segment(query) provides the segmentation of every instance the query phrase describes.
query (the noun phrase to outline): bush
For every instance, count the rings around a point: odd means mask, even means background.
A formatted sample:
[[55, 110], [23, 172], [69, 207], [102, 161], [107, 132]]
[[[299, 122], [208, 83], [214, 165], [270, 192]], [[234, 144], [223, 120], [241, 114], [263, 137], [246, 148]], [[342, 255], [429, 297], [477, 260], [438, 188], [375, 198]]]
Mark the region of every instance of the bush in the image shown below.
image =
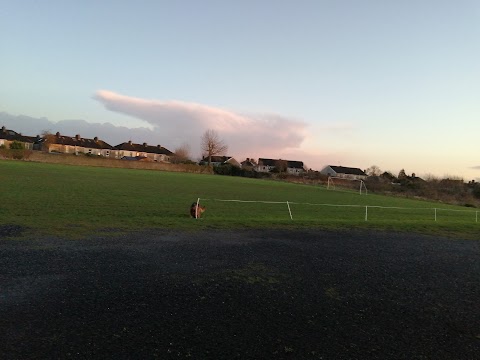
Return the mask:
[[247, 170], [228, 164], [218, 166], [214, 166], [213, 169], [214, 174], [221, 175], [234, 176], [238, 176], [252, 178], [270, 178], [272, 174], [258, 172], [251, 170]]
[[237, 167], [233, 166], [229, 164], [224, 164], [226, 165], [214, 166], [213, 169], [214, 173], [220, 175], [240, 176], [243, 176], [243, 172], [245, 171]]
[[475, 198], [480, 199], [480, 187], [478, 184], [473, 188], [472, 193], [472, 194]]
[[21, 149], [25, 149], [25, 145], [22, 143], [17, 141], [13, 141], [10, 145], [10, 149], [15, 149], [19, 150]]
[[2, 149], [0, 146], [0, 156], [6, 159], [10, 159], [21, 160], [29, 159], [32, 153], [32, 150], [28, 150], [23, 148], [21, 149], [11, 149], [13, 148], [8, 149], [4, 147]]

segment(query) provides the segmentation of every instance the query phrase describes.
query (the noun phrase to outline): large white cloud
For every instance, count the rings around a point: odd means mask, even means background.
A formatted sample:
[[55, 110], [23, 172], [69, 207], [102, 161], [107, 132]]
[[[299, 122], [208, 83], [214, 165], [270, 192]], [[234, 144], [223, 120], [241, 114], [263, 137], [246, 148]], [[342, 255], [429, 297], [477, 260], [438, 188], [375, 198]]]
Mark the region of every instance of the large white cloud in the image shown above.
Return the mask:
[[283, 152], [300, 147], [307, 135], [307, 126], [304, 122], [284, 116], [271, 114], [243, 114], [200, 104], [177, 101], [170, 101], [150, 100], [131, 97], [100, 89], [93, 97], [100, 102], [109, 110], [128, 115], [146, 122], [151, 125], [154, 132], [158, 133], [165, 143], [180, 145], [186, 142], [191, 145], [192, 153], [200, 152], [200, 139], [205, 130], [212, 129], [218, 132], [220, 136], [229, 145], [229, 154], [238, 157], [280, 157]]
[[[115, 145], [130, 140], [139, 143], [145, 142], [152, 145], [160, 144], [173, 151], [178, 147], [186, 143], [190, 145], [191, 153], [194, 160], [201, 156], [200, 144], [203, 133], [208, 129], [216, 130], [229, 147], [228, 154], [241, 161], [247, 157], [255, 158], [266, 157], [303, 161], [311, 167], [317, 168], [323, 163], [317, 149], [313, 150], [315, 141], [308, 133], [306, 123], [290, 117], [272, 114], [264, 114], [240, 113], [200, 104], [175, 101], [148, 100], [126, 96], [109, 91], [102, 90], [95, 93], [94, 98], [111, 111], [132, 117], [132, 126], [125, 125], [121, 126], [110, 123], [94, 123], [83, 120], [65, 120], [53, 122], [45, 118], [38, 118], [21, 115], [13, 115], [0, 111], [0, 124], [25, 135], [37, 135], [46, 130], [54, 133], [58, 131], [62, 134], [72, 136], [79, 134], [83, 137], [92, 138], [96, 136], [110, 144]], [[143, 120], [143, 127], [139, 127], [139, 120]]]

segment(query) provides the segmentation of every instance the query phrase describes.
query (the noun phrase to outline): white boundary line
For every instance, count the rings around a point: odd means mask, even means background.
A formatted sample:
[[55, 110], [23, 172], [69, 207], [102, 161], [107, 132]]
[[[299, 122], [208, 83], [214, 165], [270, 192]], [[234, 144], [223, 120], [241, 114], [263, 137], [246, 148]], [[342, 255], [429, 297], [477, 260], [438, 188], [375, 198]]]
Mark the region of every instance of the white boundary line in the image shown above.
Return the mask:
[[212, 201], [227, 202], [252, 203], [277, 204], [287, 204], [287, 206], [291, 220], [293, 220], [290, 204], [295, 205], [323, 206], [338, 207], [354, 207], [361, 208], [365, 207], [365, 221], [368, 221], [368, 208], [388, 209], [407, 210], [434, 210], [434, 218], [437, 222], [437, 211], [467, 212], [475, 213], [475, 222], [478, 223], [478, 215], [479, 211], [469, 210], [454, 209], [442, 208], [427, 208], [405, 207], [390, 207], [375, 205], [364, 205], [342, 204], [311, 203], [304, 203], [284, 201], [269, 201], [249, 200], [227, 199], [216, 199], [198, 198], [197, 205], [202, 200]]

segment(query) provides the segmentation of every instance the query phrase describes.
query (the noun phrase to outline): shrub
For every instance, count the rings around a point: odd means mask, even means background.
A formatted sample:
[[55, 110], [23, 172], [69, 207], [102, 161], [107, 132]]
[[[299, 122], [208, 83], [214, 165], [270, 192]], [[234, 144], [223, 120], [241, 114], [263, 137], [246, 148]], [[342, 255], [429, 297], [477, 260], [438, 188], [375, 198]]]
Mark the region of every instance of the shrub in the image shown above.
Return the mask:
[[230, 164], [225, 164], [218, 166], [214, 166], [213, 169], [214, 174], [221, 175], [234, 176], [238, 176], [252, 178], [270, 178], [272, 174], [258, 172], [251, 170], [247, 170], [234, 166]]
[[243, 170], [237, 167], [233, 166], [229, 164], [224, 164], [226, 165], [214, 166], [213, 169], [214, 173], [220, 175], [240, 176], [242, 176], [242, 174]]
[[472, 193], [475, 198], [480, 199], [480, 186], [477, 184], [473, 189]]
[[8, 149], [4, 147], [0, 149], [0, 156], [6, 159], [11, 159], [20, 160], [29, 159], [33, 151], [22, 148], [23, 149]]
[[25, 149], [25, 145], [22, 143], [17, 141], [13, 141], [10, 145], [10, 149], [16, 149], [20, 150], [21, 149]]

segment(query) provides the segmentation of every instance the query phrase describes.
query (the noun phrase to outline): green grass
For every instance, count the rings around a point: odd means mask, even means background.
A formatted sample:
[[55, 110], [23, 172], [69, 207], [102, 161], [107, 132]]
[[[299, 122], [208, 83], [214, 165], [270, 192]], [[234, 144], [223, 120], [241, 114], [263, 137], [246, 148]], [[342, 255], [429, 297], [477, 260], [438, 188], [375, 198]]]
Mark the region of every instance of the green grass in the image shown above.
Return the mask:
[[[141, 229], [173, 228], [177, 229], [252, 228], [287, 228], [318, 227], [332, 229], [341, 229], [357, 227], [405, 231], [415, 231], [472, 238], [477, 238], [480, 224], [475, 221], [475, 210], [430, 202], [370, 194], [362, 197], [356, 192], [327, 190], [323, 187], [294, 184], [276, 181], [209, 175], [142, 170], [74, 166], [3, 160], [0, 164], [0, 225], [15, 224], [27, 227], [31, 233], [50, 234], [73, 237], [93, 233], [120, 232]], [[200, 197], [207, 210], [203, 219], [196, 220], [189, 217], [189, 206]], [[224, 202], [233, 199], [283, 203]], [[373, 206], [398, 207], [402, 209], [381, 209]], [[351, 205], [355, 206], [327, 206], [318, 204]], [[366, 206], [368, 206], [368, 221], [365, 221]], [[433, 208], [443, 209], [437, 211], [437, 222]], [[293, 219], [289, 217], [288, 200]]]

